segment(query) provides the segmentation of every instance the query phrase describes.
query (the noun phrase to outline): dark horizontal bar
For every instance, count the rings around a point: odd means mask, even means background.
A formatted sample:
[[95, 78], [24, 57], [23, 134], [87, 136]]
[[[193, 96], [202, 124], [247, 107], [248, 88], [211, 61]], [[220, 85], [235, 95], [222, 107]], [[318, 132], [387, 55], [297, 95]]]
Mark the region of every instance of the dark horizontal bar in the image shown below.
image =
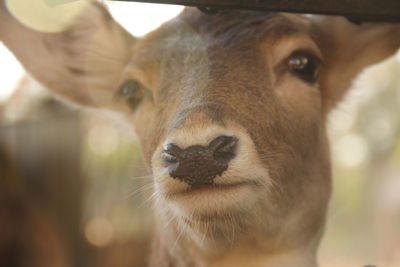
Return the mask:
[[362, 22], [400, 22], [400, 0], [152, 0], [148, 1], [132, 0], [115, 0], [119, 1], [142, 2], [155, 3], [174, 4], [181, 5], [203, 7], [207, 7], [217, 9], [245, 9], [286, 12], [315, 14], [338, 15], [344, 16], [352, 20]]

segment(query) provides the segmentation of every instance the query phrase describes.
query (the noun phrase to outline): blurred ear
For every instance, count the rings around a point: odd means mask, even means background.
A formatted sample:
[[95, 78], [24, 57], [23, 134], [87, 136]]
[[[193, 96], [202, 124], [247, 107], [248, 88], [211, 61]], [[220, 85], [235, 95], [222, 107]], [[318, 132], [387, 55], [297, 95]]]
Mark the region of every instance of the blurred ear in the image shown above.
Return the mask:
[[[82, 14], [76, 16], [70, 21], [65, 29], [59, 32], [45, 32], [33, 29], [25, 24], [20, 23], [5, 7], [4, 1], [0, 1], [0, 39], [15, 55], [29, 72], [40, 82], [59, 96], [79, 104], [95, 107], [102, 107], [109, 104], [112, 100], [114, 91], [118, 88], [118, 84], [122, 71], [130, 58], [135, 39], [116, 23], [103, 5], [96, 2], [86, 1], [86, 5], [82, 10]], [[44, 16], [45, 21], [40, 25], [55, 25], [59, 22], [53, 12], [51, 16]]]
[[400, 48], [400, 25], [388, 24], [366, 24], [356, 25], [341, 17], [317, 16], [313, 16], [313, 37], [321, 49], [325, 63], [324, 69], [321, 75], [321, 88], [326, 111], [332, 108], [344, 95], [351, 85], [352, 81], [364, 68], [382, 61], [393, 55]]

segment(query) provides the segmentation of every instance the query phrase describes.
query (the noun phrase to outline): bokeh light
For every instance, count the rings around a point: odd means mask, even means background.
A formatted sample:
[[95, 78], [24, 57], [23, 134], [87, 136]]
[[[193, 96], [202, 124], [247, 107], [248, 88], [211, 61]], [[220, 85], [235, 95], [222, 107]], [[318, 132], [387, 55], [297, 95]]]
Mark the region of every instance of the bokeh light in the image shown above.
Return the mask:
[[333, 154], [334, 158], [338, 161], [343, 165], [349, 167], [356, 167], [363, 163], [366, 159], [368, 155], [368, 148], [364, 138], [356, 134], [349, 134], [340, 138], [334, 145]]
[[1, 76], [0, 93], [0, 104], [8, 99], [12, 93], [16, 85], [16, 83], [21, 77], [25, 73], [21, 65], [15, 58], [11, 52], [0, 42], [0, 73], [5, 74]]
[[89, 138], [88, 143], [91, 150], [95, 153], [99, 155], [106, 156], [110, 154], [116, 150], [119, 143], [119, 138], [118, 133], [116, 129], [105, 125], [98, 125], [91, 128], [89, 132]]
[[114, 229], [112, 225], [106, 218], [102, 217], [94, 217], [89, 220], [85, 226], [85, 227], [84, 231], [86, 239], [93, 245], [97, 247], [103, 247], [109, 244], [112, 240], [114, 236]]
[[85, 0], [81, 1], [58, 0], [58, 5], [50, 6], [51, 1], [37, 0], [4, 0], [9, 11], [19, 22], [32, 29], [44, 32], [58, 32], [67, 28], [76, 16], [80, 14], [87, 5], [89, 1]]

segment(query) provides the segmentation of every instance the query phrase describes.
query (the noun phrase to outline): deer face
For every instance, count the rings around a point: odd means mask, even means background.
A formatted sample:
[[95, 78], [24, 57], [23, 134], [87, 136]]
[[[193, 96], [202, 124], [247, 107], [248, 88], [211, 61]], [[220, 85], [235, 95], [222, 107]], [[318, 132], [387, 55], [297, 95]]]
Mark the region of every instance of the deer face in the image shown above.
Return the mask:
[[[115, 110], [133, 124], [140, 139], [144, 156], [154, 176], [156, 213], [162, 215], [161, 225], [171, 222], [191, 232], [191, 239], [200, 246], [209, 236], [217, 243], [224, 245], [237, 240], [263, 240], [262, 246], [272, 249], [318, 243], [318, 234], [323, 226], [330, 189], [330, 166], [325, 124], [327, 114], [348, 88], [353, 77], [364, 67], [384, 59], [396, 51], [400, 44], [398, 29], [394, 26], [353, 25], [341, 18], [314, 17], [310, 18], [294, 15], [239, 11], [223, 11], [214, 16], [208, 16], [195, 9], [188, 9], [175, 19], [140, 40], [134, 39], [118, 26], [100, 5], [92, 4], [88, 10], [89, 16], [80, 17], [63, 33], [51, 34], [34, 32], [14, 22], [5, 11], [1, 13], [0, 36], [33, 74], [53, 91], [74, 102], [93, 107]], [[21, 46], [21, 37], [31, 41], [33, 48], [28, 50]]]
[[[310, 25], [300, 17], [295, 22], [283, 15], [241, 12], [227, 12], [215, 18], [202, 14], [194, 9], [183, 12], [179, 20], [172, 21], [138, 43], [132, 58], [121, 79], [122, 92], [129, 90], [138, 91], [143, 98], [134, 102], [134, 113], [132, 121], [141, 140], [145, 157], [152, 168], [157, 196], [157, 203], [167, 215], [186, 220], [220, 224], [224, 233], [224, 224], [231, 224], [233, 220], [242, 227], [270, 232], [278, 232], [289, 224], [304, 222], [317, 226], [321, 224], [330, 190], [330, 181], [327, 144], [324, 129], [324, 119], [319, 81], [319, 73], [324, 66], [321, 52], [308, 33]], [[132, 96], [128, 94], [120, 100], [126, 100], [129, 107]], [[217, 26], [213, 20], [222, 18], [225, 24]]]

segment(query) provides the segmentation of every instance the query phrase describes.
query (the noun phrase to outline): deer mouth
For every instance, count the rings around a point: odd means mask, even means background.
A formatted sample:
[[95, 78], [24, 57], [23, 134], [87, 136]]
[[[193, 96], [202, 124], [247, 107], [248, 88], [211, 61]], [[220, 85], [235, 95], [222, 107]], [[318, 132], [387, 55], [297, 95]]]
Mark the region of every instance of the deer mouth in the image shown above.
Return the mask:
[[239, 183], [223, 184], [214, 184], [199, 186], [194, 187], [190, 187], [179, 193], [178, 194], [178, 195], [187, 196], [195, 194], [208, 194], [219, 193], [234, 190], [239, 188], [240, 187], [245, 186], [250, 184], [247, 182], [237, 182]]
[[247, 181], [227, 182], [223, 183], [191, 187], [182, 188], [170, 194], [164, 195], [166, 202], [164, 202], [173, 212], [175, 215], [185, 217], [189, 214], [192, 216], [202, 216], [216, 218], [226, 213], [231, 213], [240, 210], [249, 210], [258, 201], [259, 197], [262, 193], [259, 186], [257, 186], [255, 182]]

